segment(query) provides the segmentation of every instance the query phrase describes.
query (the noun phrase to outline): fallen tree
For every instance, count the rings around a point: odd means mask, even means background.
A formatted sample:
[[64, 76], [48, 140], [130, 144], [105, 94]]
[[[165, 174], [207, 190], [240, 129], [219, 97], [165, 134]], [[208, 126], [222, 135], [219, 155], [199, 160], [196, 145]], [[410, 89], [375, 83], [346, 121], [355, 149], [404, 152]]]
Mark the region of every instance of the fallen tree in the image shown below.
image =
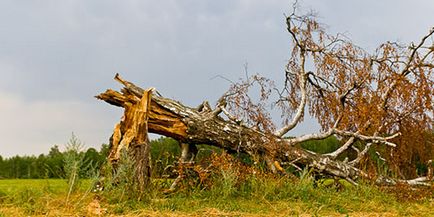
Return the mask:
[[[185, 106], [179, 102], [166, 98], [160, 96], [152, 95], [151, 100], [148, 118], [148, 132], [155, 133], [174, 138], [182, 143], [191, 144], [207, 144], [216, 146], [224, 149], [230, 152], [241, 152], [249, 154], [253, 159], [266, 161], [272, 171], [276, 172], [281, 169], [279, 165], [283, 163], [289, 163], [293, 164], [298, 163], [311, 166], [319, 171], [347, 179], [353, 179], [363, 174], [360, 170], [342, 162], [331, 160], [330, 157], [316, 154], [293, 145], [294, 141], [291, 139], [283, 139], [274, 135], [270, 135], [262, 132], [222, 118], [219, 116], [223, 109], [219, 108], [212, 110], [206, 102], [197, 108], [192, 108]], [[128, 107], [128, 104], [134, 104], [139, 103], [142, 97], [144, 90], [116, 75], [115, 79], [123, 84], [124, 87], [121, 92], [109, 90], [96, 97], [118, 107]], [[122, 145], [111, 145], [111, 151], [109, 157], [110, 162], [114, 163], [118, 161], [122, 150], [126, 146]], [[363, 136], [363, 138], [370, 141], [377, 140], [386, 141], [386, 139], [374, 137], [367, 137]], [[116, 128], [121, 128], [118, 124]]]
[[[155, 133], [176, 139], [183, 144], [207, 144], [216, 146], [231, 152], [241, 152], [249, 154], [253, 159], [266, 161], [271, 171], [275, 172], [282, 171], [281, 164], [288, 163], [292, 165], [299, 164], [312, 167], [318, 172], [346, 179], [355, 185], [353, 180], [360, 176], [367, 176], [360, 170], [346, 162], [333, 160], [330, 154], [320, 155], [303, 149], [293, 144], [299, 141], [318, 138], [325, 136], [319, 134], [311, 135], [310, 138], [284, 139], [275, 135], [270, 135], [235, 122], [223, 119], [220, 115], [224, 109], [220, 107], [212, 110], [206, 102], [196, 108], [187, 107], [177, 101], [152, 94], [148, 113], [147, 132], [134, 132], [140, 134]], [[117, 74], [114, 78], [125, 86], [120, 92], [109, 90], [96, 97], [116, 106], [127, 108], [135, 104], [140, 104], [143, 98], [143, 94], [148, 92], [130, 82], [124, 80]], [[119, 133], [128, 114], [127, 111], [122, 122], [115, 127], [115, 132], [112, 137], [109, 160], [113, 165], [119, 160], [122, 149], [127, 148], [131, 139], [127, 136], [121, 136]], [[384, 142], [395, 137], [372, 137], [353, 134], [355, 136], [368, 141]], [[336, 130], [336, 134], [351, 135], [353, 133]], [[183, 153], [182, 161], [187, 161], [187, 156], [191, 153]], [[183, 152], [190, 152], [187, 146], [183, 146]], [[121, 143], [125, 138], [126, 144]]]
[[[432, 74], [434, 45], [427, 45], [427, 39], [434, 34], [434, 28], [418, 44], [406, 47], [390, 42], [381, 45], [372, 56], [340, 36], [328, 36], [312, 16], [298, 16], [293, 12], [286, 21], [292, 41], [291, 56], [286, 68], [283, 88], [279, 89], [268, 79], [255, 75], [239, 83], [233, 83], [229, 91], [220, 98], [213, 109], [207, 101], [195, 108], [189, 107], [177, 101], [163, 97], [155, 91], [148, 96], [150, 100], [147, 113], [147, 131], [134, 130], [135, 134], [150, 132], [174, 138], [183, 144], [183, 152], [182, 161], [188, 161], [189, 156], [194, 156], [194, 144], [207, 144], [219, 147], [230, 152], [241, 152], [249, 155], [256, 161], [265, 161], [271, 172], [284, 172], [281, 166], [285, 164], [309, 166], [320, 173], [342, 178], [356, 184], [355, 179], [368, 176], [356, 167], [374, 144], [389, 146], [388, 152], [393, 160], [393, 150], [402, 139], [415, 136], [417, 132], [407, 129], [414, 128], [421, 131], [432, 131], [432, 99], [434, 82]], [[108, 90], [96, 97], [113, 105], [125, 108], [124, 120], [134, 119], [128, 110], [141, 102], [145, 94], [150, 93], [117, 75], [114, 78], [124, 86], [121, 91]], [[342, 146], [330, 153], [318, 154], [304, 149], [297, 145], [305, 141], [323, 139], [333, 135], [337, 136], [342, 142]], [[306, 106], [312, 116], [316, 117], [322, 128], [322, 132], [287, 138], [288, 133], [301, 122], [305, 114]], [[128, 139], [123, 143], [125, 136], [115, 132], [125, 132], [129, 125], [123, 122], [116, 127], [112, 140], [109, 160], [115, 165], [119, 158], [122, 147], [128, 147]], [[274, 91], [278, 96], [273, 105], [282, 110], [283, 126], [278, 130], [266, 109], [266, 102]], [[351, 148], [357, 152], [357, 157], [341, 161], [337, 160], [338, 155]], [[251, 96], [251, 87], [258, 87], [260, 94], [258, 103]], [[431, 176], [406, 182], [420, 184], [430, 180]], [[365, 144], [362, 150], [353, 145], [357, 141], [361, 141]], [[408, 134], [400, 133], [404, 128]]]

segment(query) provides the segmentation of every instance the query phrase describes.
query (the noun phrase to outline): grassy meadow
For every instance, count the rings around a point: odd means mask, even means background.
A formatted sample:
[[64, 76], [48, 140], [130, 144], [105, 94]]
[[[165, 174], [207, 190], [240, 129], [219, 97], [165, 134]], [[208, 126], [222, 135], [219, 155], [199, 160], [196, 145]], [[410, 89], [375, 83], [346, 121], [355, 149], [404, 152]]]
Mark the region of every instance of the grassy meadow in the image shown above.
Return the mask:
[[[60, 152], [54, 147], [46, 157], [31, 158], [21, 167], [11, 167], [19, 162], [25, 162], [19, 157], [4, 160], [0, 171], [0, 200], [0, 217], [33, 216], [434, 216], [434, 183], [429, 187], [414, 188], [407, 186], [379, 187], [372, 183], [359, 180], [359, 185], [355, 186], [343, 180], [320, 177], [307, 168], [299, 171], [288, 168], [287, 175], [272, 175], [264, 169], [264, 165], [252, 163], [251, 159], [241, 156], [233, 156], [208, 146], [200, 146], [196, 164], [189, 166], [176, 164], [180, 151], [178, 146], [172, 139], [160, 139], [152, 142], [153, 181], [145, 195], [138, 195], [133, 180], [134, 163], [123, 154], [115, 172], [109, 165], [103, 162], [97, 166], [88, 167], [107, 153], [103, 146], [101, 153], [93, 151], [81, 151], [79, 143], [73, 139], [65, 152]], [[185, 176], [175, 191], [167, 191], [176, 176], [182, 172]], [[323, 141], [324, 145], [312, 145], [318, 152], [325, 151], [317, 148], [333, 146], [334, 141], [331, 139]], [[48, 177], [43, 179], [12, 179], [10, 175], [19, 175], [16, 177], [32, 177], [31, 173]], [[104, 187], [102, 191], [96, 188], [97, 184]], [[58, 178], [49, 178], [55, 174], [60, 174]], [[42, 169], [34, 165], [46, 165]]]
[[[171, 180], [156, 180], [147, 198], [141, 201], [132, 200], [127, 197], [128, 189], [121, 185], [115, 188], [94, 192], [92, 179], [81, 180], [77, 189], [68, 197], [68, 184], [66, 180], [58, 179], [26, 179], [0, 180], [0, 216], [434, 216], [434, 209], [433, 188], [425, 188], [413, 189], [402, 186], [394, 189], [381, 189], [366, 183], [356, 186], [339, 185], [335, 183], [319, 185], [314, 183], [313, 179], [306, 177], [299, 179], [289, 179], [285, 177], [249, 177], [242, 185], [236, 185], [234, 178], [230, 174], [219, 178], [211, 188], [207, 189], [193, 188], [185, 189], [169, 194], [162, 193]], [[416, 194], [414, 198], [410, 195], [399, 195], [405, 192]]]

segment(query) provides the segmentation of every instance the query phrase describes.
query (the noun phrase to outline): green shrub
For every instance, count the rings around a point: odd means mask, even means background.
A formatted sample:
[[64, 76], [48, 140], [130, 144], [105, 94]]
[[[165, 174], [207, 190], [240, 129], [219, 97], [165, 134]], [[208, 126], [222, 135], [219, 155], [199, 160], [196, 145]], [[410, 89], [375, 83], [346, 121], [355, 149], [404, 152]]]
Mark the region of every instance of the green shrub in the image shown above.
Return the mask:
[[70, 195], [77, 190], [80, 184], [80, 177], [81, 171], [85, 168], [82, 168], [86, 165], [84, 161], [83, 144], [73, 133], [66, 146], [66, 150], [63, 155], [64, 159], [64, 164], [65, 178], [68, 184], [68, 192], [66, 200], [68, 202]]
[[338, 149], [341, 145], [340, 141], [334, 136], [331, 136], [327, 138], [322, 140], [312, 140], [304, 142], [300, 144], [301, 146], [302, 147], [308, 150], [318, 153], [323, 154], [332, 152]]

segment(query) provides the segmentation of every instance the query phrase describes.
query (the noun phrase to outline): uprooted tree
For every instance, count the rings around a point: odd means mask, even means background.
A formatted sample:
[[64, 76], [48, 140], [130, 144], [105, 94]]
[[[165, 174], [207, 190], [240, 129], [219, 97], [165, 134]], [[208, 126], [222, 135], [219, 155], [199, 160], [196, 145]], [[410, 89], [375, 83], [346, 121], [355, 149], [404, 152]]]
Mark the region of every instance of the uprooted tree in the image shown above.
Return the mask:
[[[110, 89], [96, 97], [113, 105], [125, 108], [125, 114], [121, 123], [116, 126], [111, 142], [110, 162], [116, 165], [122, 148], [135, 148], [130, 153], [137, 161], [144, 160], [149, 161], [149, 154], [143, 154], [150, 148], [146, 144], [147, 137], [140, 135], [150, 132], [174, 138], [182, 144], [183, 149], [182, 160], [187, 161], [187, 156], [194, 156], [194, 144], [207, 144], [219, 147], [230, 152], [241, 152], [249, 155], [256, 161], [264, 161], [271, 172], [283, 172], [281, 165], [308, 166], [320, 173], [342, 178], [354, 183], [356, 178], [369, 176], [359, 166], [366, 156], [370, 148], [376, 146], [381, 147], [382, 159], [399, 166], [403, 162], [410, 162], [415, 153], [424, 162], [431, 161], [434, 153], [433, 140], [433, 109], [434, 77], [432, 72], [434, 67], [434, 57], [433, 28], [417, 43], [406, 46], [390, 42], [382, 44], [371, 54], [355, 45], [340, 34], [329, 36], [312, 15], [299, 16], [293, 13], [285, 19], [291, 40], [290, 57], [283, 76], [283, 87], [278, 87], [269, 79], [256, 75], [231, 85], [230, 89], [217, 101], [215, 107], [211, 107], [207, 101], [195, 108], [188, 107], [179, 102], [163, 97], [154, 90], [144, 90], [116, 75], [115, 79], [125, 87], [119, 92]], [[341, 147], [331, 153], [319, 154], [301, 148], [298, 144], [306, 141], [323, 139], [335, 135], [342, 143]], [[321, 132], [292, 137], [290, 133], [303, 119], [307, 112], [317, 120], [322, 128]], [[270, 105], [281, 112], [281, 124], [273, 121], [268, 109]], [[357, 153], [353, 159], [337, 160], [338, 156], [349, 149]], [[407, 182], [415, 185], [433, 178], [429, 174], [425, 177], [421, 177]], [[146, 111], [136, 112], [135, 106], [140, 110], [140, 104]], [[354, 146], [356, 142], [363, 143], [362, 148]], [[140, 170], [151, 168], [145, 163]], [[407, 178], [408, 174], [401, 174], [402, 179]], [[252, 95], [259, 92], [259, 96]]]

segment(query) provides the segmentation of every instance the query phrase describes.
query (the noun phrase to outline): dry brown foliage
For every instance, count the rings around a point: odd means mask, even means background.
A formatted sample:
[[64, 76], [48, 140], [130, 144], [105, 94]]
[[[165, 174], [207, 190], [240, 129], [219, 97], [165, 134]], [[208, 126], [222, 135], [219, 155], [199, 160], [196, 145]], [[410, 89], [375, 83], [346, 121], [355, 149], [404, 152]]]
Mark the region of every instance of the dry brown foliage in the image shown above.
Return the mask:
[[202, 160], [202, 163], [187, 163], [179, 164], [177, 171], [178, 174], [184, 178], [178, 187], [182, 190], [189, 190], [197, 188], [202, 189], [209, 189], [216, 184], [216, 180], [221, 178], [223, 173], [231, 173], [236, 179], [236, 184], [242, 183], [252, 175], [259, 175], [263, 172], [257, 168], [245, 164], [235, 157], [225, 152], [221, 153], [214, 153], [208, 158]]
[[[286, 67], [283, 87], [276, 88], [274, 82], [265, 77], [256, 75], [232, 85], [226, 96], [230, 111], [242, 122], [263, 132], [274, 132], [278, 136], [290, 135], [290, 130], [303, 120], [305, 110], [318, 121], [324, 134], [308, 136], [291, 142], [297, 143], [311, 139], [324, 138], [333, 134], [339, 137], [344, 143], [354, 137], [349, 143], [348, 149], [355, 141], [362, 140], [369, 142], [363, 150], [354, 149], [358, 152], [358, 157], [349, 164], [358, 165], [371, 146], [379, 142], [373, 139], [369, 141], [358, 135], [384, 137], [401, 134], [396, 138], [390, 139], [389, 147], [378, 149], [383, 156], [393, 167], [396, 173], [404, 177], [415, 176], [416, 162], [423, 163], [433, 159], [434, 153], [433, 111], [434, 77], [433, 73], [434, 63], [434, 27], [419, 42], [406, 45], [394, 42], [385, 42], [371, 53], [357, 46], [342, 34], [330, 35], [312, 13], [301, 16], [297, 15], [295, 7], [293, 12], [286, 20], [288, 31], [291, 37], [290, 57]], [[270, 113], [270, 104], [281, 111], [283, 129], [275, 131], [279, 123], [272, 119]], [[253, 94], [259, 94], [256, 98]]]

